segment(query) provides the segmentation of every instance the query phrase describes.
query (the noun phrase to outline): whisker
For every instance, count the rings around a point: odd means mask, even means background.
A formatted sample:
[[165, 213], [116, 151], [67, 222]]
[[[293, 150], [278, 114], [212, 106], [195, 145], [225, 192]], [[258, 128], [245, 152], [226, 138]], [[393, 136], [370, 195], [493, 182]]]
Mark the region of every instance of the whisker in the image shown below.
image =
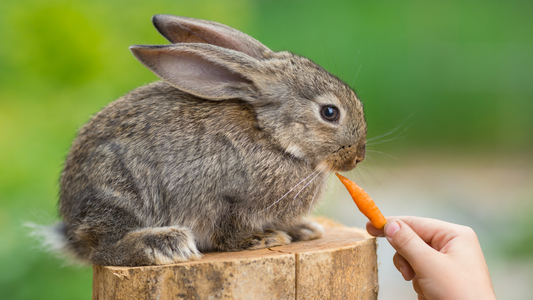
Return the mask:
[[[309, 216], [311, 212], [312, 206], [315, 198], [317, 194], [320, 189], [321, 185], [327, 180], [329, 176], [327, 174], [325, 177], [317, 187], [312, 199], [312, 200], [309, 207], [308, 213], [307, 215]], [[330, 168], [330, 170], [325, 173], [329, 173], [331, 170]]]
[[310, 183], [314, 181], [314, 179], [322, 173], [326, 168], [325, 168], [319, 172], [303, 187], [300, 190], [293, 198], [293, 200], [296, 199], [296, 198]]
[[327, 50], [325, 44], [325, 43], [326, 42], [322, 41], [323, 42], [324, 54], [325, 55], [328, 67], [328, 70], [331, 70], [331, 66], [329, 62], [329, 58], [327, 54]]
[[[402, 123], [392, 130], [382, 135], [368, 139], [367, 138], [367, 142], [368, 142], [385, 137], [390, 135], [397, 131], [400, 128], [415, 114], [413, 113], [407, 118]], [[405, 129], [400, 134], [404, 133], [409, 127], [410, 125]]]
[[[358, 57], [361, 51], [359, 50], [357, 54], [355, 59], [353, 68], [351, 74], [353, 74], [355, 70]], [[355, 82], [355, 78], [357, 78], [357, 75], [356, 75], [352, 83], [351, 88], [353, 89], [354, 84]]]
[[280, 198], [263, 210], [264, 211], [268, 209], [277, 203], [284, 198], [297, 187], [306, 180], [320, 170], [316, 170], [314, 171], [304, 179], [297, 184], [293, 187], [285, 194]]
[[354, 79], [352, 83], [352, 90], [354, 85], [359, 72], [362, 66], [361, 64], [360, 67], [359, 67]]
[[360, 178], [362, 180], [363, 177], [368, 177], [362, 175], [367, 174], [370, 176], [375, 180], [377, 181], [377, 179], [374, 175], [366, 166], [362, 165], [360, 165], [355, 171], [356, 174], [354, 174], [356, 178], [357, 176], [359, 181]]
[[367, 143], [367, 145], [371, 146], [381, 144], [392, 141], [401, 139], [406, 137], [408, 136], [398, 136], [401, 134], [405, 132], [408, 128], [405, 129], [405, 130], [401, 132], [396, 136], [392, 138], [386, 140], [376, 141], [375, 142]]
[[[375, 176], [375, 174], [368, 169], [367, 168], [363, 168], [358, 171], [364, 171], [364, 176], [360, 176], [360, 181], [364, 184], [368, 184], [369, 179], [370, 181], [375, 183], [374, 187], [373, 187], [369, 185], [366, 189], [370, 191], [371, 191], [375, 188], [379, 188], [383, 190], [387, 190], [387, 187], [383, 185], [379, 178]], [[396, 174], [388, 169], [382, 168], [394, 175], [401, 179], [401, 177]], [[361, 175], [363, 175], [363, 172], [361, 172]]]
[[[305, 186], [301, 188], [299, 192], [294, 196], [292, 200], [295, 200], [298, 195], [311, 183], [325, 170], [327, 169], [327, 166], [326, 166], [320, 170], [317, 170], [318, 172]], [[295, 204], [298, 201], [288, 201], [283, 210], [284, 211]]]
[[398, 160], [400, 159], [396, 157], [380, 151], [374, 150], [372, 150], [366, 149], [367, 152], [380, 154], [396, 160]]
[[[400, 179], [404, 179], [405, 178], [401, 176], [391, 169], [389, 165], [385, 165], [378, 161], [371, 159], [368, 161], [372, 163], [372, 168], [379, 168], [391, 174]], [[377, 179], [376, 181], [378, 181]]]

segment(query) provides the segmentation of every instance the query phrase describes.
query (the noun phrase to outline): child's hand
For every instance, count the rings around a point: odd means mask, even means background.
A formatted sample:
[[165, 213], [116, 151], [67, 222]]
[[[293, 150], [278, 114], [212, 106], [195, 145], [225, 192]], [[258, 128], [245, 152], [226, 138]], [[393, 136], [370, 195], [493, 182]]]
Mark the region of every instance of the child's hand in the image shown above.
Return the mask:
[[412, 217], [390, 217], [383, 230], [376, 229], [371, 223], [367, 223], [367, 230], [371, 235], [379, 236], [384, 233], [387, 239], [397, 252], [393, 259], [394, 264], [406, 281], [412, 280], [414, 289], [418, 295], [418, 299], [496, 299], [487, 266], [475, 232], [471, 228], [428, 218]]

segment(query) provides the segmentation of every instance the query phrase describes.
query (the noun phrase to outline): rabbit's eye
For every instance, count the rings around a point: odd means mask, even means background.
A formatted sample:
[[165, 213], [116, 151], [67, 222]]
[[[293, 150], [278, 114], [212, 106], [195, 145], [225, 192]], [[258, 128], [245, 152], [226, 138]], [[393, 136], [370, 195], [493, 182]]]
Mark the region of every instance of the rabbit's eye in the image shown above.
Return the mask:
[[321, 116], [326, 120], [330, 122], [335, 122], [337, 121], [339, 116], [339, 112], [337, 108], [333, 106], [323, 106], [321, 109]]

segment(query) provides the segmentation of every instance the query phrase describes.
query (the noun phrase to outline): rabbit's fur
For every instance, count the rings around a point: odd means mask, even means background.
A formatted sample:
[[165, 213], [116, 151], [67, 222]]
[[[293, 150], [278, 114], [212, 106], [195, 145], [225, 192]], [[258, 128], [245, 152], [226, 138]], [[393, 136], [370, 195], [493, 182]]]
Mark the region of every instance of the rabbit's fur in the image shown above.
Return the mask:
[[[314, 239], [322, 236], [323, 230], [320, 225], [302, 218], [321, 195], [329, 172], [350, 170], [365, 157], [366, 129], [362, 104], [348, 86], [308, 59], [286, 52], [274, 52], [244, 33], [217, 23], [167, 15], [157, 15], [153, 20], [158, 30], [174, 44], [159, 46], [132, 46], [131, 50], [137, 58], [163, 80], [137, 89], [109, 105], [93, 117], [80, 131], [72, 146], [62, 173], [59, 208], [63, 221], [56, 228], [66, 239], [67, 248], [81, 258], [96, 264], [130, 266], [174, 263], [199, 258], [201, 251], [235, 251], [284, 245], [293, 241]], [[339, 112], [338, 119], [332, 122], [320, 117], [323, 106], [335, 106]]]

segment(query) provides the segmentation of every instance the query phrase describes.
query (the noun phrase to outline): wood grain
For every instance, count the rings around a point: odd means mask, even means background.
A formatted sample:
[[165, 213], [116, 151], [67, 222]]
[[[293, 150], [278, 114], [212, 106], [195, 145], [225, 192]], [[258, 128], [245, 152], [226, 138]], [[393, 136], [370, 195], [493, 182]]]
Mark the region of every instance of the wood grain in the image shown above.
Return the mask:
[[201, 260], [162, 266], [127, 267], [93, 266], [93, 300], [128, 299], [377, 299], [378, 289], [376, 246], [376, 240], [361, 229], [342, 227], [327, 221], [321, 221], [325, 228], [324, 237], [313, 241], [297, 242], [284, 246], [252, 251], [206, 253]]

